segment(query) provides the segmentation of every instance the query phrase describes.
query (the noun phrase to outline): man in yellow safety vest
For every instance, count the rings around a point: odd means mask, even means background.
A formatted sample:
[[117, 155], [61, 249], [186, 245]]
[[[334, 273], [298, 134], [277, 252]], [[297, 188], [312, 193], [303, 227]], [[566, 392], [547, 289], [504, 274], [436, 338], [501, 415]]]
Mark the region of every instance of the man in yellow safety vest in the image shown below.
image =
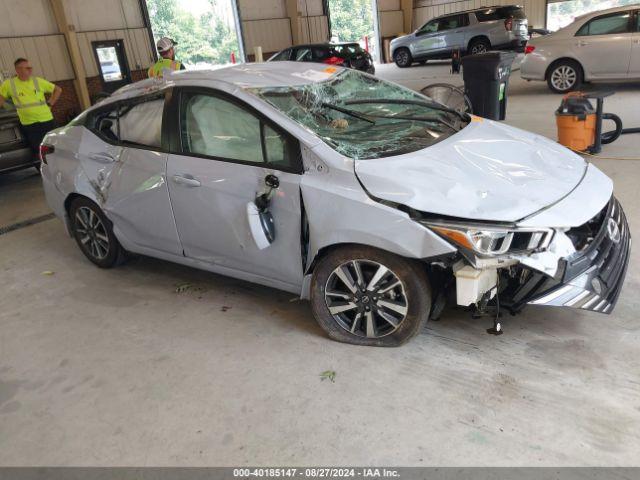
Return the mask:
[[[9, 98], [15, 107], [25, 136], [33, 152], [37, 156], [40, 144], [47, 133], [56, 128], [51, 108], [58, 100], [62, 92], [61, 88], [46, 80], [32, 75], [32, 68], [28, 60], [24, 58], [18, 58], [14, 63], [17, 76], [6, 80], [0, 85], [0, 109]], [[50, 96], [47, 101], [46, 95]]]
[[175, 60], [175, 47], [177, 44], [172, 38], [164, 37], [157, 42], [157, 50], [161, 58], [153, 65], [148, 69], [148, 75], [150, 78], [155, 77], [163, 77], [164, 69], [173, 71], [178, 70], [184, 70], [185, 68], [181, 62]]

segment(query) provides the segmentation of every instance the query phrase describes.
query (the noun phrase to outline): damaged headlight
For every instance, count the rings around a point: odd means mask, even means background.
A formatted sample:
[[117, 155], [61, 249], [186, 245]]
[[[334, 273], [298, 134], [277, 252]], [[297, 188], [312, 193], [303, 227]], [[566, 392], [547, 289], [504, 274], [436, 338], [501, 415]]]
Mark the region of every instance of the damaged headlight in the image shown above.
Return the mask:
[[465, 249], [470, 250], [482, 256], [498, 256], [515, 253], [522, 253], [540, 251], [547, 248], [553, 238], [553, 229], [515, 229], [487, 227], [475, 227], [428, 224], [430, 228], [444, 237]]

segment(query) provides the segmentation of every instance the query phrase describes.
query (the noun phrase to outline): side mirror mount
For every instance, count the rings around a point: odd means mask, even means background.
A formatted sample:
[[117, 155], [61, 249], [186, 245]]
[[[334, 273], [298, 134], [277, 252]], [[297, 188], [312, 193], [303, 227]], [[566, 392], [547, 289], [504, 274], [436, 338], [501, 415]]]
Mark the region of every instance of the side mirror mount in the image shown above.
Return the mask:
[[266, 191], [257, 195], [254, 201], [247, 204], [247, 217], [253, 239], [259, 249], [262, 250], [266, 248], [274, 241], [276, 236], [274, 219], [272, 214], [269, 209], [271, 200], [275, 191], [279, 188], [280, 184], [278, 177], [272, 174], [268, 174], [264, 179]]

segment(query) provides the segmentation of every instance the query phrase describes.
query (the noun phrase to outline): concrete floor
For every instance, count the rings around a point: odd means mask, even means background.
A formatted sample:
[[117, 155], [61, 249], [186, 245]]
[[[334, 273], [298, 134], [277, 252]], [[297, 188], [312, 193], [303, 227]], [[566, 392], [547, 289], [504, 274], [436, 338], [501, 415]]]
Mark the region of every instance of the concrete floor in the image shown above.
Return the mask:
[[[640, 271], [636, 246], [620, 301], [612, 316], [534, 307], [506, 321], [503, 337], [485, 335], [488, 321], [473, 321], [467, 313], [452, 309], [409, 344], [397, 349], [361, 348], [329, 341], [313, 320], [308, 304], [281, 292], [144, 257], [113, 270], [99, 270], [85, 259], [58, 221], [54, 219], [0, 236], [0, 465], [210, 465], [407, 465], [630, 466], [640, 464], [640, 330], [638, 290]], [[522, 82], [516, 72], [511, 84], [508, 123], [555, 138], [553, 112], [561, 100], [542, 84]], [[0, 226], [47, 213], [37, 176], [28, 171], [0, 176]], [[625, 207], [636, 239], [640, 237], [640, 164], [635, 160], [594, 160], [615, 181], [617, 195]], [[403, 70], [383, 65], [379, 74], [417, 88], [436, 81], [463, 82], [447, 74], [449, 66], [435, 64]], [[606, 110], [620, 114], [628, 125], [640, 125], [640, 84], [619, 87], [620, 93], [608, 100]], [[605, 156], [638, 156], [639, 136], [629, 136], [605, 148]], [[336, 371], [335, 383], [319, 380], [324, 370]], [[187, 282], [195, 287], [184, 293], [176, 293], [176, 287]]]

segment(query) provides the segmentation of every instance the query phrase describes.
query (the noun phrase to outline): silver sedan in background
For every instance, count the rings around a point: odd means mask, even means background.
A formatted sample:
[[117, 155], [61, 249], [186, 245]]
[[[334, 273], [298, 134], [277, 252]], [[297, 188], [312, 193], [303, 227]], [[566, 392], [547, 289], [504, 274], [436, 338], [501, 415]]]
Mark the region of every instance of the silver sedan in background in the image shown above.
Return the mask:
[[525, 49], [525, 57], [521, 65], [521, 77], [527, 80], [547, 81], [550, 89], [557, 93], [565, 93], [579, 88], [583, 82], [595, 81], [640, 80], [640, 5], [633, 5], [594, 12], [580, 17], [570, 25], [552, 34], [530, 40]]

